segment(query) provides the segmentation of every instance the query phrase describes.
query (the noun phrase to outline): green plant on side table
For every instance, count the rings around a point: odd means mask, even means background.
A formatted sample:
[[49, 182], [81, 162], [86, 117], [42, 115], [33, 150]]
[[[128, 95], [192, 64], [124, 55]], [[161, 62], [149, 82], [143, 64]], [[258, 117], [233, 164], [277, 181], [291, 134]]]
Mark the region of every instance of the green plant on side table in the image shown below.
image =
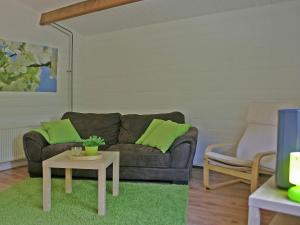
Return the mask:
[[88, 156], [92, 156], [97, 155], [99, 146], [104, 145], [105, 145], [105, 140], [103, 138], [95, 136], [91, 136], [87, 139], [84, 139], [83, 141], [83, 145], [85, 148], [85, 154]]

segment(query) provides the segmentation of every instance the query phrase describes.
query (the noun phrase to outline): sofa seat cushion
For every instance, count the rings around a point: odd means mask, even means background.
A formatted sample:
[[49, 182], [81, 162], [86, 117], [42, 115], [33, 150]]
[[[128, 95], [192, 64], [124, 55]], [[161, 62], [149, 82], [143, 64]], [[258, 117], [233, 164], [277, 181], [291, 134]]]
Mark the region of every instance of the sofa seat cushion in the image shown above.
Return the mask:
[[45, 160], [63, 152], [70, 149], [75, 146], [82, 146], [81, 143], [71, 142], [73, 143], [52, 144], [47, 146], [42, 149], [42, 160]]
[[170, 153], [163, 154], [161, 151], [155, 148], [150, 147], [141, 145], [133, 144], [118, 144], [111, 146], [106, 150], [111, 151], [119, 151], [120, 153], [120, 166], [129, 167], [136, 167], [157, 168], [169, 168], [171, 163], [171, 157]]
[[[84, 148], [81, 143], [75, 142], [71, 142], [73, 143], [68, 143], [56, 144], [48, 145], [42, 149], [42, 160], [45, 160], [63, 152], [67, 150], [70, 150], [72, 147], [77, 146], [82, 147], [84, 151]], [[99, 147], [101, 148], [99, 149], [104, 150], [106, 149], [110, 146], [108, 145], [104, 145]]]
[[118, 136], [119, 143], [126, 144], [132, 144], [136, 142], [141, 136], [145, 131], [152, 121], [153, 119], [170, 120], [177, 123], [184, 123], [185, 119], [183, 114], [179, 112], [170, 112], [172, 113], [156, 114], [152, 114], [142, 115], [134, 114], [122, 115], [121, 118], [121, 123], [119, 137]]
[[105, 114], [89, 113], [68, 112], [63, 115], [63, 119], [69, 118], [77, 131], [81, 137], [81, 138], [86, 139], [93, 135], [99, 136], [103, 138], [108, 145], [116, 144], [118, 140], [119, 131], [120, 125], [120, 113], [109, 113]]

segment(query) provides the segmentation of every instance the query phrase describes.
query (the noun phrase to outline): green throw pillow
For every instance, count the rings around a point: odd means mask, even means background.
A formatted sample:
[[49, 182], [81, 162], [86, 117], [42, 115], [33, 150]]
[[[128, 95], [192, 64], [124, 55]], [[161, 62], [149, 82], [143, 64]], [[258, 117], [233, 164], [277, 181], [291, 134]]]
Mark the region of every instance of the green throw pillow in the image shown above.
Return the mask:
[[180, 124], [167, 120], [169, 121], [164, 121], [156, 127], [153, 130], [149, 135], [145, 137], [141, 144], [153, 147], [155, 147], [159, 149], [164, 153], [166, 153], [175, 140], [176, 139], [186, 133], [191, 126], [187, 124]]
[[81, 142], [82, 140], [81, 138], [74, 127], [69, 119], [65, 119], [63, 120], [47, 122], [43, 122], [41, 123], [44, 130], [48, 133], [49, 137], [49, 142], [50, 144], [54, 144], [70, 142]]
[[142, 144], [145, 139], [161, 124], [165, 121], [163, 120], [157, 119], [153, 119], [152, 121], [144, 133], [135, 143], [136, 144]]
[[43, 129], [43, 127], [41, 127], [37, 128], [31, 130], [39, 133], [45, 138], [48, 143], [50, 142], [50, 139], [48, 134], [46, 130]]

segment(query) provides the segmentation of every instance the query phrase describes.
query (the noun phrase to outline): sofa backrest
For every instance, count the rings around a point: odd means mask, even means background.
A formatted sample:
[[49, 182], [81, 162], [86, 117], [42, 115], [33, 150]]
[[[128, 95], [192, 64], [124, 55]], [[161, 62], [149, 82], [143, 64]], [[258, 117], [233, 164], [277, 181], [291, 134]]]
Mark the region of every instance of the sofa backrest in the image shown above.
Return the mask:
[[156, 114], [150, 114], [142, 115], [134, 114], [122, 115], [121, 118], [121, 122], [120, 131], [118, 139], [119, 144], [120, 143], [135, 143], [138, 139], [145, 131], [152, 121], [154, 119], [170, 120], [174, 122], [180, 123], [184, 123], [185, 119], [183, 114], [179, 112], [170, 112], [172, 113]]
[[62, 120], [63, 119], [69, 118], [77, 131], [81, 137], [85, 139], [92, 135], [96, 135], [102, 137], [105, 141], [107, 145], [112, 145], [117, 143], [118, 139], [120, 124], [120, 118], [121, 114], [117, 113], [98, 114], [94, 113], [85, 113], [71, 112], [67, 112], [62, 116]]

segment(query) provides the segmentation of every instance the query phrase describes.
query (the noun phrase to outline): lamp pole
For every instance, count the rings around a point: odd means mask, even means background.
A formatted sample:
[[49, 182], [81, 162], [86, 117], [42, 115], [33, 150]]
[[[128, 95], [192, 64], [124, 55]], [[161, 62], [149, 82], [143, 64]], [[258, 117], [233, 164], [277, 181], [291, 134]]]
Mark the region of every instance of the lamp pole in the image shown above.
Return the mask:
[[74, 39], [73, 32], [65, 27], [59, 24], [55, 23], [51, 23], [50, 26], [51, 26], [62, 33], [68, 36], [69, 41], [68, 54], [69, 55], [68, 60], [68, 67], [67, 71], [68, 75], [70, 88], [69, 97], [69, 104], [70, 110], [72, 113], [73, 109], [74, 102], [73, 91], [73, 85], [74, 87], [73, 80], [73, 61]]

